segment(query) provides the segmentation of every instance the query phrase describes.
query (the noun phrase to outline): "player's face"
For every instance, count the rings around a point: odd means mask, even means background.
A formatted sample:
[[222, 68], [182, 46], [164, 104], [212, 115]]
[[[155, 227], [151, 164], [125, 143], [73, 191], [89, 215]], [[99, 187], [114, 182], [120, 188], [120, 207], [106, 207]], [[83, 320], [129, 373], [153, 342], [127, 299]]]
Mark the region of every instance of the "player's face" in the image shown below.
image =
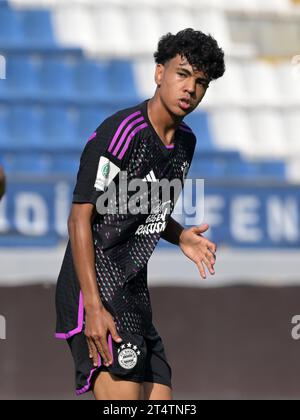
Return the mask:
[[202, 100], [209, 85], [209, 81], [203, 72], [192, 67], [188, 62], [186, 58], [178, 55], [163, 65], [159, 63], [156, 68], [155, 78], [159, 95], [163, 103], [171, 113], [179, 117], [184, 117], [195, 109]]

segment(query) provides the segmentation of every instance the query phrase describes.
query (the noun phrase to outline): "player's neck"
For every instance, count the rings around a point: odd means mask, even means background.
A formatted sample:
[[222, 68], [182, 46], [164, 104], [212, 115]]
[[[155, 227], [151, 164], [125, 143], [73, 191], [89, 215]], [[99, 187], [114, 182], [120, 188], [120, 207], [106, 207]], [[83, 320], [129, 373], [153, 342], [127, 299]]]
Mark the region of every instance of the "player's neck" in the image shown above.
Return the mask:
[[161, 139], [166, 145], [170, 145], [172, 142], [173, 144], [175, 132], [177, 128], [181, 121], [175, 121], [167, 110], [163, 105], [159, 97], [156, 95], [148, 101], [147, 113], [148, 111], [148, 117], [153, 127]]

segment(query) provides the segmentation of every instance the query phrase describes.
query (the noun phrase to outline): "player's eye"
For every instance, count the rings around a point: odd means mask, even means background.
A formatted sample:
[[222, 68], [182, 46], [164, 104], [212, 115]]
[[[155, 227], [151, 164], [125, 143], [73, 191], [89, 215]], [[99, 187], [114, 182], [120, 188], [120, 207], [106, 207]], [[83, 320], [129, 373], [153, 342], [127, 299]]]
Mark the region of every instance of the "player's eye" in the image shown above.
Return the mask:
[[178, 72], [177, 74], [181, 76], [186, 77], [186, 74], [184, 73]]

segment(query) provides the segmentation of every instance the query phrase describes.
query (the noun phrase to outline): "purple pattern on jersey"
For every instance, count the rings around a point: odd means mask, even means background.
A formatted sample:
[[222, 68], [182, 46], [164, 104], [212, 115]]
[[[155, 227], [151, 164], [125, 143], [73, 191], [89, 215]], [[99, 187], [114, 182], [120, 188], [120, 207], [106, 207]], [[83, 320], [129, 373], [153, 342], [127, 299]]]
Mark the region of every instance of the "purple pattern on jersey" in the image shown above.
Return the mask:
[[134, 120], [129, 124], [124, 132], [121, 137], [118, 143], [113, 152], [113, 155], [116, 156], [124, 141], [137, 124], [144, 121], [145, 121], [143, 116], [139, 118]]
[[97, 136], [97, 132], [94, 132], [88, 140], [88, 142], [91, 141]]
[[118, 128], [112, 140], [108, 149], [109, 152], [112, 152], [114, 146], [121, 132], [128, 122], [134, 118], [140, 115], [141, 115], [141, 111], [137, 111], [130, 115], [125, 119], [123, 121]]
[[131, 140], [138, 132], [147, 127], [149, 126], [147, 125], [149, 124], [145, 123], [139, 126], [134, 130], [131, 133], [128, 137], [126, 141], [125, 145], [122, 150], [118, 157], [118, 159], [122, 159], [125, 153], [129, 146]]

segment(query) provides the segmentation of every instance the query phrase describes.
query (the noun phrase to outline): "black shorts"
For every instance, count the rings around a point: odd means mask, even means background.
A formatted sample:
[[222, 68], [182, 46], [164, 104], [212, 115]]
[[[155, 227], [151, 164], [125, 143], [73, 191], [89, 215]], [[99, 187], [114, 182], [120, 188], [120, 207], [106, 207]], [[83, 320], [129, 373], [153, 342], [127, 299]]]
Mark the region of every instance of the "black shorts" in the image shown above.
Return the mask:
[[155, 328], [153, 323], [145, 335], [139, 335], [124, 331], [117, 331], [123, 340], [120, 344], [112, 340], [111, 335], [108, 336], [108, 344], [113, 357], [112, 365], [108, 367], [101, 364], [101, 358], [98, 354], [98, 367], [94, 367], [92, 359], [89, 358], [89, 353], [85, 335], [83, 331], [67, 340], [74, 358], [76, 375], [76, 394], [80, 395], [91, 390], [91, 386], [98, 372], [102, 371], [108, 371], [121, 379], [140, 383], [147, 382], [163, 384], [172, 388], [171, 381], [172, 372], [167, 360], [162, 340]]

